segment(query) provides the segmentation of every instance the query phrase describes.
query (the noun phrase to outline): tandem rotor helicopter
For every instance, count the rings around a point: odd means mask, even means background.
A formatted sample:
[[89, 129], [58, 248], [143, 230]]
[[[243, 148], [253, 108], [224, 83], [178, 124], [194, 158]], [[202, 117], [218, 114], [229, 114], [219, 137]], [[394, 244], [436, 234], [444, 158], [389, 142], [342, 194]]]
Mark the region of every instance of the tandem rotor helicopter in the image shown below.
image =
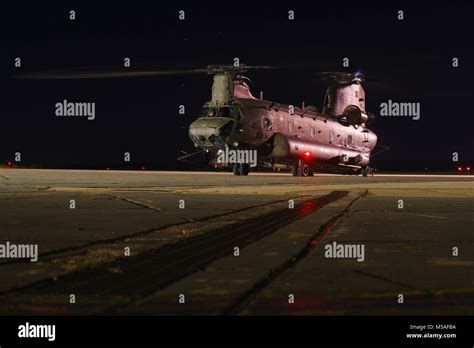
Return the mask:
[[245, 176], [249, 174], [251, 165], [246, 161], [236, 161], [228, 164], [217, 159], [225, 151], [252, 151], [257, 154], [254, 165], [281, 170], [290, 170], [293, 176], [311, 176], [316, 172], [368, 175], [371, 171], [370, 164], [371, 154], [377, 143], [377, 135], [366, 126], [374, 121], [374, 115], [365, 109], [365, 92], [361, 84], [365, 77], [360, 73], [328, 72], [318, 73], [321, 77], [331, 80], [332, 84], [327, 89], [321, 113], [315, 106], [293, 106], [263, 99], [263, 94], [258, 98], [252, 95], [250, 79], [242, 75], [249, 71], [274, 68], [267, 66], [251, 66], [240, 64], [239, 66], [229, 65], [210, 65], [203, 69], [127, 71], [113, 72], [39, 73], [18, 76], [23, 78], [58, 79], [110, 78], [205, 73], [213, 76], [211, 99], [204, 104], [199, 117], [188, 126], [189, 137], [199, 151], [177, 158], [182, 160], [203, 152], [211, 159], [209, 164], [215, 167], [232, 167], [234, 175]]

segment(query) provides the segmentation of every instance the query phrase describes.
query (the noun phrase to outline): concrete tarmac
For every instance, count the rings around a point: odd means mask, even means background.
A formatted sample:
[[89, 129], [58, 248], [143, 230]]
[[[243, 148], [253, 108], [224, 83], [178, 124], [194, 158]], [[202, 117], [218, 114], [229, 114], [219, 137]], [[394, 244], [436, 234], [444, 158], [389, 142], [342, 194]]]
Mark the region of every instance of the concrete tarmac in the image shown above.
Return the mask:
[[[242, 314], [246, 315], [417, 314], [474, 314], [474, 177], [463, 175], [376, 175], [372, 177], [329, 175], [299, 178], [277, 173], [252, 173], [247, 177], [234, 177], [231, 173], [189, 172], [0, 169], [0, 314]], [[22, 245], [38, 245], [38, 262], [31, 262], [26, 254], [21, 258], [6, 254], [6, 249]]]

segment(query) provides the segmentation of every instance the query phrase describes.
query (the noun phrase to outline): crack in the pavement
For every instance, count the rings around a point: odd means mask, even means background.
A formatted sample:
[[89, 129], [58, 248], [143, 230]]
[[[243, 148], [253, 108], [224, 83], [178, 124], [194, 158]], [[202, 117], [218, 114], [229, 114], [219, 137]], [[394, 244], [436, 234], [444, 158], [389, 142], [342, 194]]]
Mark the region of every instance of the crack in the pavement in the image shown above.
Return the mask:
[[473, 197], [472, 194], [464, 194], [456, 192], [448, 192], [447, 190], [443, 190], [427, 189], [423, 189], [423, 191], [427, 191], [437, 193], [441, 193], [445, 194], [448, 193], [452, 195], [461, 197], [471, 198]]
[[394, 285], [400, 286], [404, 288], [413, 289], [417, 289], [417, 288], [408, 284], [392, 280], [388, 278], [375, 274], [366, 271], [354, 269], [352, 271], [372, 278], [384, 281], [390, 283]]
[[[455, 217], [449, 217], [438, 215], [421, 214], [424, 212], [431, 212], [431, 210], [424, 211], [420, 211], [412, 212], [404, 210], [378, 210], [372, 209], [362, 210], [354, 210], [353, 213], [381, 213], [402, 214], [430, 218], [445, 220], [455, 220], [460, 221], [473, 222], [474, 219], [467, 219]], [[456, 214], [461, 213], [472, 213], [472, 211], [455, 211], [451, 212]]]
[[163, 211], [161, 208], [156, 208], [139, 201], [134, 200], [122, 197], [112, 194], [106, 194], [117, 200], [123, 201], [129, 203], [139, 206], [143, 208], [152, 210], [156, 212], [175, 217], [186, 221], [187, 222], [192, 222], [196, 221], [190, 218], [189, 218]]
[[[375, 213], [387, 213], [406, 214], [413, 214], [427, 212], [432, 212], [432, 210], [424, 210], [410, 211], [406, 209], [395, 210], [381, 209], [356, 209], [358, 210], [353, 210], [352, 213], [368, 212], [370, 213], [374, 212]], [[455, 210], [457, 211], [452, 211], [452, 213], [471, 213], [474, 211], [470, 210]]]
[[421, 217], [438, 219], [447, 220], [453, 220], [469, 222], [473, 222], [474, 220], [472, 219], [466, 219], [454, 217], [447, 217], [438, 215], [434, 215], [420, 214], [407, 212], [406, 214], [408, 215], [417, 216]]
[[35, 187], [37, 191], [45, 191], [50, 189], [52, 187], [48, 186], [43, 186], [45, 187]]
[[295, 255], [269, 273], [263, 278], [257, 282], [247, 291], [242, 294], [234, 303], [224, 310], [222, 314], [225, 315], [237, 314], [243, 310], [255, 296], [259, 293], [284, 272], [290, 268], [294, 267], [308, 255], [311, 250], [316, 246], [321, 239], [349, 213], [353, 205], [359, 200], [369, 194], [367, 189], [363, 194], [357, 197], [350, 202], [342, 212], [334, 216], [321, 226], [305, 246]]

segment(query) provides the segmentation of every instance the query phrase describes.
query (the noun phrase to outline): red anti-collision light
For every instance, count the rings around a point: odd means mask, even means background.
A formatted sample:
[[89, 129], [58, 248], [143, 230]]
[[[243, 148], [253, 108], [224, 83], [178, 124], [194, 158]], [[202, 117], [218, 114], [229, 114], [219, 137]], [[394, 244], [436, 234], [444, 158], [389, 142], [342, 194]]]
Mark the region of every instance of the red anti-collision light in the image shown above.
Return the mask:
[[458, 167], [458, 171], [462, 171], [462, 167]]
[[304, 151], [304, 156], [309, 158], [311, 156], [311, 152], [307, 151], [305, 153]]
[[472, 169], [469, 167], [467, 167], [466, 170], [469, 171]]

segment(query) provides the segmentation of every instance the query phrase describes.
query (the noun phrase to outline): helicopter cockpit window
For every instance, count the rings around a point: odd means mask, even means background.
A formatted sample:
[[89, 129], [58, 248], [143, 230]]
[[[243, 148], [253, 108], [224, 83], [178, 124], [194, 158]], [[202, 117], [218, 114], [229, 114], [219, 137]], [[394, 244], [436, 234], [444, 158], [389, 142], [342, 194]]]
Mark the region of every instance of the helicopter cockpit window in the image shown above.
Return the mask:
[[212, 117], [216, 116], [215, 110], [213, 108], [204, 107], [201, 111], [200, 117]]
[[222, 107], [205, 107], [201, 109], [201, 112], [200, 117], [217, 117], [234, 118], [234, 116], [239, 115], [239, 111], [240, 111], [238, 107], [234, 107], [224, 106]]
[[218, 109], [218, 113], [217, 116], [220, 117], [232, 117], [233, 115], [231, 108], [227, 107], [222, 107]]
[[200, 113], [199, 117], [204, 117], [208, 116], [208, 113], [209, 109], [207, 108], [202, 108]]

